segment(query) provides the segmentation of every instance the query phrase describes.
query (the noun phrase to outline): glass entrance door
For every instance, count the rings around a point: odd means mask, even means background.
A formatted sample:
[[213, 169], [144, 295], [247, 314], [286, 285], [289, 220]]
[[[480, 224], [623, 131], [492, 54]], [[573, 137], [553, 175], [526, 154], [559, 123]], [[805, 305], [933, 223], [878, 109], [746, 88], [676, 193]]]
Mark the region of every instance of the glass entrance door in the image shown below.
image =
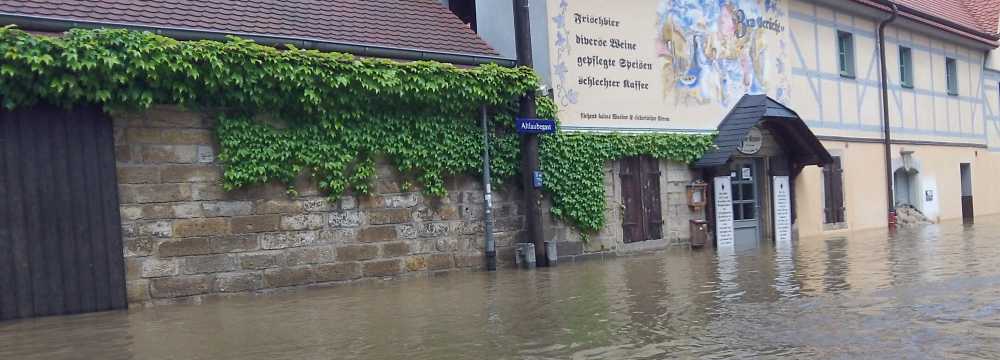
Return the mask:
[[758, 167], [755, 159], [738, 159], [733, 162], [731, 169], [731, 181], [732, 185], [735, 249], [740, 250], [752, 249], [758, 247], [760, 236], [760, 216], [758, 176]]

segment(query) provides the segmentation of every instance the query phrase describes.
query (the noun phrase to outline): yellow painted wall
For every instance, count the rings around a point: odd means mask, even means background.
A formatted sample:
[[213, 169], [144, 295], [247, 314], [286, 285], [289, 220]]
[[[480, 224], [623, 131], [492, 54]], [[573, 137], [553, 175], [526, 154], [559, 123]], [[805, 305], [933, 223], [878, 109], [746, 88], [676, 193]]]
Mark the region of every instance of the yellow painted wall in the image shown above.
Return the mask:
[[[845, 200], [847, 229], [837, 230], [824, 230], [822, 169], [818, 167], [807, 167], [795, 182], [797, 218], [797, 227], [800, 237], [804, 238], [885, 227], [886, 221], [886, 191], [884, 171], [883, 148], [882, 144], [833, 142], [824, 143], [834, 156], [841, 156], [844, 173]], [[975, 212], [978, 216], [1000, 213], [1000, 187], [995, 184], [996, 175], [1000, 173], [1000, 155], [981, 148], [972, 148], [936, 146], [892, 145], [892, 155], [898, 162], [901, 151], [913, 151], [913, 159], [920, 164], [920, 193], [928, 189], [933, 189], [937, 210], [932, 221], [948, 221], [961, 219], [960, 163], [971, 163]]]

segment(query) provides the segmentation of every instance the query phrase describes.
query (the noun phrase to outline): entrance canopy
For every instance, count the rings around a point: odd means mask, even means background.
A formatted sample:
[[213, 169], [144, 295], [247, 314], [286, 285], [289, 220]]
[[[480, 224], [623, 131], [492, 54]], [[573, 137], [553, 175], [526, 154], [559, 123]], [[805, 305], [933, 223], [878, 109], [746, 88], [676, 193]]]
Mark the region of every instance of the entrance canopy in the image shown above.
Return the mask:
[[709, 151], [693, 165], [697, 168], [708, 168], [726, 165], [734, 155], [739, 154], [737, 149], [754, 126], [765, 128], [772, 132], [786, 154], [793, 168], [800, 168], [809, 165], [824, 165], [833, 161], [832, 157], [801, 118], [792, 110], [765, 95], [744, 95], [718, 126], [718, 135], [715, 140], [716, 149]]

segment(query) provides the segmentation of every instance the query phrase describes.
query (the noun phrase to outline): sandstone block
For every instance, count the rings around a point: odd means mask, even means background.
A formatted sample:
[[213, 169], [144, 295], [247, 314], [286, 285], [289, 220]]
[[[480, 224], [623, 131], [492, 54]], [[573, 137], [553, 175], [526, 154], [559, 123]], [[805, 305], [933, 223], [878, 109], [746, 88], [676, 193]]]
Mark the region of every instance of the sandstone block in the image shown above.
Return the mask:
[[171, 298], [196, 295], [208, 293], [211, 289], [213, 281], [213, 277], [205, 275], [198, 275], [196, 276], [170, 277], [152, 279], [150, 282], [151, 293], [153, 298]]
[[200, 255], [213, 253], [208, 238], [181, 238], [167, 241], [160, 243], [157, 250], [160, 257], [164, 257], [183, 256]]
[[379, 250], [377, 246], [368, 244], [362, 245], [350, 245], [337, 248], [336, 253], [336, 261], [359, 261], [377, 258]]
[[160, 180], [164, 183], [199, 182], [214, 182], [220, 180], [222, 176], [222, 168], [212, 165], [165, 165], [160, 172]]
[[248, 234], [244, 235], [233, 235], [213, 237], [209, 240], [212, 251], [216, 253], [223, 253], [240, 252], [257, 250], [259, 247], [258, 235], [254, 234]]
[[197, 163], [213, 163], [215, 160], [215, 151], [212, 146], [203, 145], [199, 145], [197, 148]]
[[206, 202], [201, 204], [204, 216], [209, 217], [224, 217], [245, 216], [253, 214], [253, 203], [249, 201], [216, 201], [212, 202]]
[[257, 270], [276, 267], [278, 263], [278, 252], [268, 252], [266, 253], [259, 253], [241, 254], [239, 259], [241, 268], [248, 270]]
[[344, 211], [339, 211], [328, 213], [328, 222], [331, 227], [339, 228], [348, 227], [356, 227], [360, 225], [361, 221], [361, 216], [359, 211], [355, 210], [348, 210]]
[[320, 198], [316, 199], [312, 199], [308, 200], [302, 202], [302, 206], [305, 211], [310, 212], [328, 212], [333, 208], [333, 204], [328, 199], [324, 198]]
[[184, 219], [199, 217], [203, 216], [202, 208], [200, 204], [196, 203], [181, 203], [172, 206], [172, 210], [174, 214], [174, 217]]
[[361, 230], [358, 235], [358, 241], [367, 243], [396, 240], [397, 238], [396, 230], [394, 226], [381, 226], [377, 227], [370, 227]]
[[214, 139], [211, 131], [204, 129], [184, 129], [170, 128], [161, 130], [162, 142], [166, 144], [181, 145], [211, 145]]
[[456, 267], [465, 268], [471, 267], [476, 268], [484, 266], [485, 262], [483, 255], [475, 254], [455, 254], [455, 263]]
[[276, 233], [262, 234], [260, 240], [261, 248], [270, 250], [275, 249], [282, 249], [292, 247], [297, 247], [311, 245], [317, 243], [317, 237], [318, 233], [315, 231], [302, 231], [304, 232]]
[[161, 131], [157, 129], [146, 128], [140, 127], [130, 128], [125, 129], [125, 142], [131, 144], [153, 144], [162, 143]]
[[382, 256], [387, 258], [392, 257], [398, 257], [406, 255], [409, 253], [409, 245], [405, 242], [393, 242], [391, 243], [386, 243], [382, 244]]
[[197, 159], [197, 147], [193, 145], [144, 145], [141, 151], [141, 155], [144, 162], [149, 163], [184, 163], [186, 164], [195, 163]]
[[195, 183], [190, 185], [191, 198], [198, 201], [213, 200], [221, 200], [227, 198], [227, 194], [220, 183]]
[[449, 269], [454, 267], [454, 260], [452, 254], [431, 254], [431, 255], [426, 256], [427, 269], [432, 270], [438, 270]]
[[294, 215], [282, 216], [280, 226], [282, 230], [297, 230], [318, 229], [323, 227], [325, 222], [322, 214], [298, 214]]
[[381, 276], [392, 276], [400, 274], [402, 271], [402, 259], [392, 259], [390, 260], [379, 260], [363, 263], [363, 275], [374, 277]]
[[286, 199], [269, 199], [265, 200], [258, 200], [255, 205], [257, 214], [293, 214], [302, 212], [303, 210], [302, 204], [298, 202]]
[[171, 221], [160, 220], [162, 221], [152, 221], [142, 222], [138, 224], [138, 236], [150, 236], [160, 238], [166, 238], [171, 237], [173, 233]]
[[125, 259], [125, 270], [126, 280], [137, 280], [141, 278], [143, 262], [150, 258], [142, 257], [129, 257]]
[[321, 243], [340, 244], [356, 242], [359, 230], [355, 229], [328, 229], [320, 232], [319, 239]]
[[240, 234], [260, 232], [275, 231], [279, 228], [281, 217], [277, 215], [258, 215], [254, 216], [233, 217], [231, 221], [233, 234]]
[[148, 278], [170, 276], [177, 275], [179, 270], [178, 262], [172, 259], [166, 260], [151, 258], [146, 258], [142, 261], [141, 276], [143, 278]]
[[272, 269], [265, 270], [264, 275], [264, 286], [269, 288], [302, 285], [311, 283], [315, 281], [315, 275], [313, 269], [308, 266]]
[[173, 230], [175, 237], [217, 236], [229, 234], [230, 224], [227, 218], [195, 218], [193, 219], [183, 219], [175, 221]]
[[355, 197], [348, 195], [343, 195], [338, 201], [338, 205], [339, 209], [344, 210], [349, 210], [358, 208], [357, 200]]
[[152, 254], [154, 247], [154, 242], [152, 238], [148, 237], [131, 237], [123, 239], [125, 247], [125, 256], [127, 257], [148, 256]]
[[288, 249], [285, 254], [286, 264], [290, 266], [324, 263], [334, 262], [336, 260], [334, 247], [330, 246], [312, 246], [310, 247], [301, 247]]
[[449, 229], [448, 223], [440, 222], [433, 222], [429, 223], [424, 223], [420, 228], [420, 237], [437, 237], [442, 236], [448, 233]]
[[343, 281], [356, 279], [361, 277], [361, 264], [354, 262], [347, 263], [323, 264], [314, 267], [315, 276], [318, 282]]
[[414, 224], [402, 224], [397, 226], [397, 234], [400, 239], [414, 239], [418, 237], [419, 231], [418, 226]]
[[142, 206], [142, 218], [147, 219], [169, 219], [174, 218], [174, 211], [172, 206], [167, 204], [151, 204]]
[[118, 182], [121, 184], [155, 184], [160, 182], [160, 172], [158, 167], [154, 166], [118, 166], [117, 171]]
[[227, 254], [220, 254], [216, 255], [208, 255], [184, 257], [183, 274], [193, 274], [232, 271], [238, 268], [236, 256]]
[[247, 272], [245, 273], [225, 273], [216, 275], [213, 289], [217, 292], [239, 292], [255, 290], [260, 288], [262, 284], [262, 275], [257, 272]]
[[136, 203], [154, 203], [171, 202], [190, 201], [192, 197], [190, 185], [186, 184], [147, 184], [145, 185], [125, 185], [121, 187], [126, 194], [125, 198], [131, 200]]
[[151, 127], [170, 128], [203, 128], [207, 126], [202, 114], [190, 111], [185, 111], [175, 107], [169, 106], [155, 106], [144, 112], [147, 119], [146, 123]]
[[121, 205], [120, 208], [120, 213], [123, 221], [133, 221], [138, 220], [143, 218], [142, 213], [142, 206], [138, 205]]
[[149, 280], [133, 280], [126, 282], [126, 289], [127, 301], [130, 303], [143, 302], [150, 299]]
[[424, 256], [413, 256], [405, 259], [405, 264], [406, 270], [411, 272], [416, 271], [421, 271], [427, 269], [427, 262]]
[[416, 206], [419, 202], [420, 198], [417, 194], [413, 193], [405, 193], [407, 194], [402, 194], [383, 196], [385, 205], [388, 208], [408, 208]]
[[380, 209], [378, 210], [370, 210], [367, 214], [369, 223], [373, 225], [398, 224], [412, 221], [411, 211], [408, 209]]

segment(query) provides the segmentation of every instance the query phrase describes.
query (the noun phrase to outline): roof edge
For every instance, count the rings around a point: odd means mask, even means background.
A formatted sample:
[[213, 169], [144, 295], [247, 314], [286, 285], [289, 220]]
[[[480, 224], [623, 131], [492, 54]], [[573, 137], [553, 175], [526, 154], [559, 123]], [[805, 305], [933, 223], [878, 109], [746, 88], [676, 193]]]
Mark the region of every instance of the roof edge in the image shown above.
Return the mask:
[[292, 45], [298, 48], [325, 51], [350, 53], [359, 56], [385, 58], [401, 60], [420, 60], [435, 61], [460, 65], [474, 66], [491, 63], [507, 67], [516, 67], [516, 59], [484, 54], [452, 52], [339, 41], [334, 41], [305, 37], [283, 36], [243, 32], [230, 32], [192, 28], [147, 25], [127, 23], [78, 20], [50, 17], [26, 15], [0, 12], [0, 23], [14, 24], [26, 30], [43, 31], [64, 31], [75, 28], [120, 28], [143, 31], [148, 31], [180, 40], [224, 40], [228, 36], [235, 36], [256, 42], [260, 44], [273, 46]]
[[852, 0], [855, 2], [888, 13], [892, 10], [881, 2], [888, 1], [893, 3], [899, 8], [899, 15], [915, 21], [921, 22], [927, 25], [937, 25], [952, 29], [951, 33], [995, 47], [997, 46], [1000, 39], [1000, 33], [994, 32], [986, 32], [979, 29], [970, 28], [932, 14], [917, 10], [911, 7], [888, 0]]

